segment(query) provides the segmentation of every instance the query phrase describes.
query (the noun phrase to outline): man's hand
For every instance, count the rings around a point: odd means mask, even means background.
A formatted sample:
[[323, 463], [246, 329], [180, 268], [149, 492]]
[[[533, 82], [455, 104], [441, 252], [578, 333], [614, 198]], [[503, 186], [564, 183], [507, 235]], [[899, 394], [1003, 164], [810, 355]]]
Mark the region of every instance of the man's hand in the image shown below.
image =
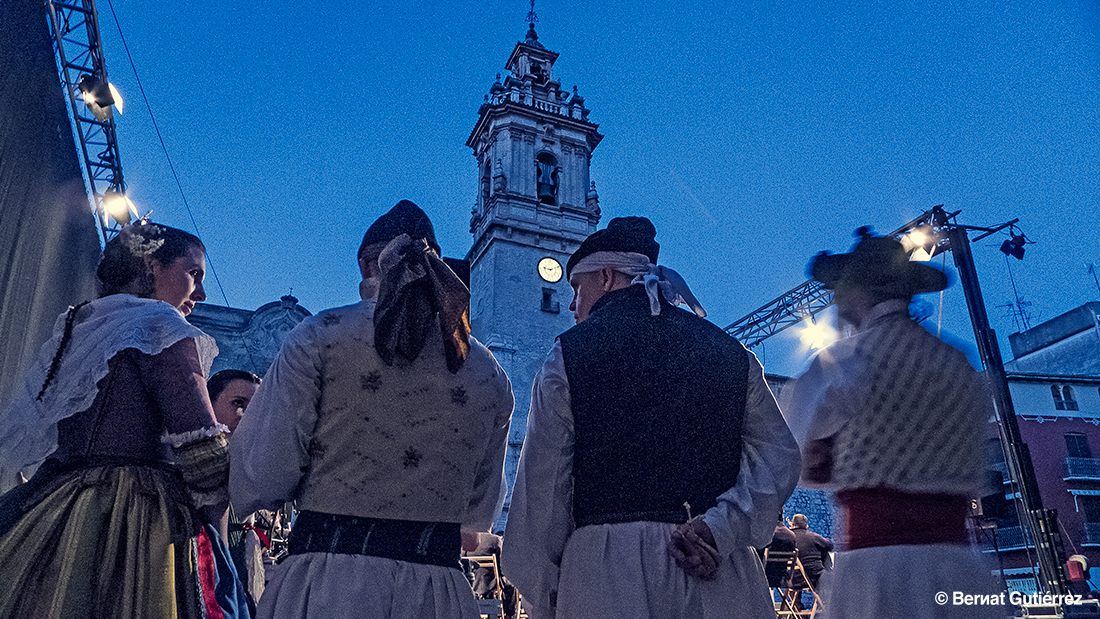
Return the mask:
[[721, 559], [715, 547], [715, 541], [709, 528], [699, 516], [677, 527], [673, 532], [668, 548], [670, 554], [674, 559], [677, 565], [691, 575], [704, 580], [713, 580], [717, 575], [718, 566]]

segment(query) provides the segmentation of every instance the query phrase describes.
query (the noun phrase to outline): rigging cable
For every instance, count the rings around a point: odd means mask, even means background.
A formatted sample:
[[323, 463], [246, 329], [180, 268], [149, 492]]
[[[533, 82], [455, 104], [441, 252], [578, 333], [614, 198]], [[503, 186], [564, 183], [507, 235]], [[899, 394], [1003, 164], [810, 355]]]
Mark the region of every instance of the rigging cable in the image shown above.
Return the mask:
[[[158, 125], [138, 74], [125, 38], [111, 0], [107, 0], [109, 7], [136, 82], [150, 117], [154, 129], [169, 166], [171, 173], [179, 191], [185, 208], [197, 234], [201, 238], [202, 236], [183, 189], [182, 185], [167, 149]], [[213, 265], [208, 256], [209, 269], [213, 275], [227, 307], [229, 303], [223, 287]]]
[[[134, 62], [111, 0], [107, 1], [121, 41], [153, 126], [186, 210], [198, 237], [202, 239], [202, 235], [168, 151], [139, 76]], [[212, 260], [207, 256], [207, 264], [210, 272], [213, 276], [226, 307], [231, 307]], [[251, 348], [242, 333], [241, 336], [242, 342], [254, 369], [259, 367], [253, 356]]]

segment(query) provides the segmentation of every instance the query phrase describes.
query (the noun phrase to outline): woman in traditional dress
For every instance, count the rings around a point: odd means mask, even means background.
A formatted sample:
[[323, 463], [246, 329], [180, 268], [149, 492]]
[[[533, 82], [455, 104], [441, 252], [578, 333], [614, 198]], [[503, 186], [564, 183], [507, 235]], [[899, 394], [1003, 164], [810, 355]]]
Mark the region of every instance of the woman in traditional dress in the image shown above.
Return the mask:
[[239, 617], [248, 614], [223, 542], [227, 504], [228, 450], [224, 425], [217, 424], [203, 380], [217, 351], [213, 339], [183, 319], [204, 298], [205, 248], [197, 237], [181, 230], [148, 223], [129, 226], [107, 243], [97, 273], [101, 297], [63, 313], [9, 410], [0, 421], [0, 500], [0, 617]]

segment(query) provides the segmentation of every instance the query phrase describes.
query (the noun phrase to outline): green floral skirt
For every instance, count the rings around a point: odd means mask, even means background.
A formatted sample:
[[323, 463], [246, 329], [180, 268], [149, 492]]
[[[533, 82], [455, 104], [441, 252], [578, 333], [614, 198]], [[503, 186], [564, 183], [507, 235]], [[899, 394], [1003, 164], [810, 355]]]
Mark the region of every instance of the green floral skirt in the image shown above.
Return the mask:
[[170, 470], [134, 465], [106, 465], [53, 473], [43, 470], [31, 480], [0, 498], [0, 617], [55, 618], [177, 618], [222, 617], [213, 592], [219, 578], [210, 553], [222, 542], [208, 534], [195, 516], [178, 475]]

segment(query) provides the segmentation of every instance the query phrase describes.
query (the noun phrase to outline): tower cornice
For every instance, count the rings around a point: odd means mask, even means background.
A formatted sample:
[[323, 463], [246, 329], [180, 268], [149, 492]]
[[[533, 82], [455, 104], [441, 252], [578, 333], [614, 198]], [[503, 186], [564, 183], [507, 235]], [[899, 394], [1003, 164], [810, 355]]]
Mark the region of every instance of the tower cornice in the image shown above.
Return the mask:
[[590, 154], [604, 137], [598, 130], [599, 125], [578, 116], [571, 115], [569, 105], [553, 105], [537, 100], [531, 105], [508, 100], [504, 100], [496, 104], [485, 104], [479, 111], [480, 115], [477, 123], [466, 141], [466, 145], [474, 149], [476, 155], [479, 151], [478, 141], [487, 128], [495, 119], [507, 117], [511, 115], [527, 118], [533, 121], [552, 122], [572, 129], [586, 136], [587, 147]]

